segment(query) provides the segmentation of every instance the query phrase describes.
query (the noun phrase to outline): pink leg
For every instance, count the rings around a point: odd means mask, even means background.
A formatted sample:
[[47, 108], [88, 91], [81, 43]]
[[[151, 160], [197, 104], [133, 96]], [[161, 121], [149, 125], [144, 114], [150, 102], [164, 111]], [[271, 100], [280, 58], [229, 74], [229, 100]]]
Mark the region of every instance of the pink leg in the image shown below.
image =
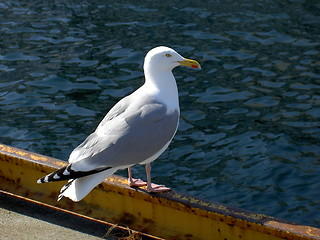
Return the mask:
[[151, 167], [150, 163], [147, 163], [146, 166], [147, 183], [147, 191], [150, 192], [160, 192], [171, 191], [171, 189], [166, 187], [163, 185], [159, 185], [151, 183]]
[[132, 187], [138, 187], [145, 186], [148, 184], [140, 179], [134, 179], [132, 176], [131, 167], [129, 167], [128, 170], [128, 178], [129, 186]]

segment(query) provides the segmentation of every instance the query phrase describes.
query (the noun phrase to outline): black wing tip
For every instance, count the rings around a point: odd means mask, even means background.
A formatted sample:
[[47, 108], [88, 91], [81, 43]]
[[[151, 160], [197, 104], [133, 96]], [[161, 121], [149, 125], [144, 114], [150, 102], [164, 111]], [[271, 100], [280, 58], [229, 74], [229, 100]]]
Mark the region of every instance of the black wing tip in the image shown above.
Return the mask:
[[60, 195], [58, 196], [57, 201], [60, 201], [64, 196], [62, 194], [58, 194]]
[[37, 182], [38, 184], [50, 182], [50, 175], [52, 174], [49, 174], [37, 180]]
[[98, 173], [109, 169], [112, 167], [105, 167], [92, 170], [88, 171], [76, 171], [71, 168], [71, 164], [67, 165], [69, 166], [64, 167], [53, 172], [37, 180], [38, 185], [39, 184], [43, 183], [60, 181], [74, 179], [84, 177], [93, 174]]
[[37, 180], [37, 182], [38, 184], [50, 182], [60, 181], [69, 179], [68, 176], [70, 173], [68, 169], [70, 168], [70, 165], [64, 167], [53, 172]]
[[37, 182], [38, 184], [45, 183], [44, 178], [41, 178], [37, 180]]

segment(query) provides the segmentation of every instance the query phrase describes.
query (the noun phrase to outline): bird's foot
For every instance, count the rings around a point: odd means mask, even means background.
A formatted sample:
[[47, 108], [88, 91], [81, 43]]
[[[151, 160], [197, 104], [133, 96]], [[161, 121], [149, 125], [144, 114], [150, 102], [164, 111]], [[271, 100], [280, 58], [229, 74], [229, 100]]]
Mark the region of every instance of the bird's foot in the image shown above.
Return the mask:
[[128, 179], [129, 185], [131, 187], [139, 187], [146, 186], [147, 184], [147, 183], [140, 179], [136, 179], [132, 178], [133, 179]]
[[151, 183], [151, 187], [149, 186], [148, 185], [147, 190], [149, 193], [154, 192], [163, 192], [169, 191], [173, 190], [169, 188], [164, 186], [165, 185], [159, 185]]

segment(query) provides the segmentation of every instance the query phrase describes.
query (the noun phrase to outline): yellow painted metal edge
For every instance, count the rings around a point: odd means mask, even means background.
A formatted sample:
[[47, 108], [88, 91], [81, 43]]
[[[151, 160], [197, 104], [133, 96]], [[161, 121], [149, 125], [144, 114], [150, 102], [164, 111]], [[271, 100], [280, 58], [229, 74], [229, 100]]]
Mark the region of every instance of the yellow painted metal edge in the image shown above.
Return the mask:
[[[129, 239], [152, 240], [164, 240], [164, 239], [130, 229], [126, 227], [120, 226], [96, 219], [70, 211], [50, 205], [28, 198], [11, 193], [6, 191], [0, 190], [0, 194], [6, 195], [24, 202], [24, 203], [33, 204], [37, 206], [46, 208], [51, 209], [57, 212], [61, 212], [68, 215], [66, 218], [70, 221], [74, 222], [73, 216], [75, 217], [94, 223], [95, 226], [100, 225], [104, 225], [106, 230], [106, 234], [100, 239], [110, 238], [114, 239], [115, 237], [113, 233], [114, 231], [118, 235], [124, 235], [122, 236], [128, 235], [128, 237], [122, 237], [119, 239]], [[95, 228], [90, 230], [95, 231]], [[29, 207], [31, 205], [25, 205]], [[7, 230], [10, 231], [10, 229]]]
[[114, 176], [105, 181], [93, 190], [88, 196], [77, 204], [65, 198], [58, 202], [56, 201], [60, 188], [65, 183], [61, 182], [37, 185], [36, 180], [40, 177], [67, 164], [63, 161], [1, 144], [0, 145], [0, 189], [15, 194], [96, 219], [124, 226], [145, 233], [168, 239], [193, 239], [197, 240], [216, 239], [228, 240], [239, 239], [269, 240], [278, 239], [311, 239], [320, 239], [320, 229], [286, 222], [275, 218], [234, 208], [224, 205], [201, 200], [191, 196], [182, 195], [174, 191], [156, 194], [149, 194], [143, 189], [135, 189], [128, 187], [127, 181], [124, 177]]

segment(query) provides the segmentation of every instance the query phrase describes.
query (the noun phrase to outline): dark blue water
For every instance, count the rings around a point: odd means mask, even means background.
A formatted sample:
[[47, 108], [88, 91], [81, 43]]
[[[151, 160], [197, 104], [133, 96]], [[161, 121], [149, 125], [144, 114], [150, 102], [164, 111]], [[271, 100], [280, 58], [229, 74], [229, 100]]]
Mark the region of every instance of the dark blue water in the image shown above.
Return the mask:
[[[0, 2], [0, 142], [6, 144], [66, 160], [71, 151], [90, 134], [113, 104], [143, 84], [142, 64], [145, 53], [155, 46], [164, 45], [174, 48], [185, 57], [198, 60], [204, 68], [200, 71], [184, 68], [174, 70], [179, 88], [182, 115], [179, 130], [168, 150], [153, 165], [153, 180], [171, 187], [178, 191], [304, 224], [320, 227], [320, 83], [320, 4], [317, 0], [199, 1], [10, 1]], [[143, 166], [134, 168], [135, 176], [145, 178]]]

